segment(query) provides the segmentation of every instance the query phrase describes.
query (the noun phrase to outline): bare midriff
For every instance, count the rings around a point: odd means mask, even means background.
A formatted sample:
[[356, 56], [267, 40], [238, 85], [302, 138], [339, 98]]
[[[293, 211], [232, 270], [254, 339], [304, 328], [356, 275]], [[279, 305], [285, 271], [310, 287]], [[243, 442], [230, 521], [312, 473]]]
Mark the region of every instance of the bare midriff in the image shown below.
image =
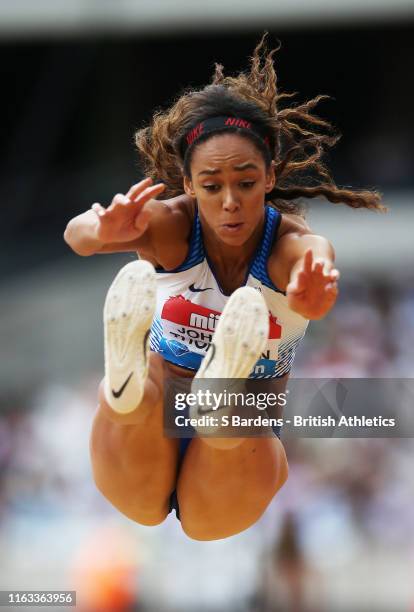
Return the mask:
[[196, 372], [177, 366], [166, 360], [165, 359], [165, 363], [167, 367], [167, 371], [175, 376], [177, 376], [187, 378], [192, 378], [195, 376]]

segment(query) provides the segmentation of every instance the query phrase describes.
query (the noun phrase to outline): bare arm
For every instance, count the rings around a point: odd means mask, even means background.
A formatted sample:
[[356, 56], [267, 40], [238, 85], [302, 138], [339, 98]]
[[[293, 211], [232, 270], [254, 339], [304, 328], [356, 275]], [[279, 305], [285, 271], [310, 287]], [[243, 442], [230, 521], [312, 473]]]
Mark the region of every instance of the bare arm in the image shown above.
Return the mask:
[[185, 195], [162, 202], [155, 199], [164, 189], [164, 185], [160, 184], [152, 186], [150, 178], [135, 185], [125, 195], [121, 194], [116, 195], [109, 206], [105, 208], [99, 204], [94, 204], [92, 208], [71, 220], [64, 233], [64, 239], [77, 254], [87, 256], [95, 254], [121, 252], [139, 252], [140, 256], [167, 269], [173, 268], [184, 260], [188, 249], [188, 238], [191, 227], [191, 217], [188, 211], [191, 200]]
[[339, 271], [334, 267], [335, 255], [333, 247], [326, 238], [313, 234], [307, 226], [298, 227], [289, 223], [280, 237], [269, 261], [269, 273], [273, 281], [280, 289], [285, 290], [290, 308], [308, 319], [319, 319], [325, 316], [333, 306], [338, 294], [337, 282], [339, 278]]
[[82, 256], [88, 256], [96, 254], [137, 251], [135, 245], [136, 240], [121, 242], [106, 243], [101, 239], [98, 238], [100, 231], [100, 221], [96, 211], [92, 208], [70, 220], [64, 233], [64, 239], [74, 252]]
[[107, 252], [110, 244], [119, 245], [114, 247], [113, 252], [129, 250], [136, 250], [133, 246], [138, 238], [144, 233], [147, 228], [150, 216], [148, 211], [144, 209], [144, 205], [161, 193], [165, 189], [163, 184], [152, 186], [151, 180], [147, 179], [131, 187], [127, 194], [117, 194], [107, 209], [95, 202], [89, 210], [73, 219], [69, 222], [64, 234], [64, 239], [77, 254], [87, 256], [102, 252]]

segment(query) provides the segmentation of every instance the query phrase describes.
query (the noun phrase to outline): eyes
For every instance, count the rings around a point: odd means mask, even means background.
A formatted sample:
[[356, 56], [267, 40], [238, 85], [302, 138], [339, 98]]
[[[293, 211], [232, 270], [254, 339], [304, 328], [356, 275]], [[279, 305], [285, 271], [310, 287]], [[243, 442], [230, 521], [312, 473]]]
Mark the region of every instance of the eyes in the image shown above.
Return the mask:
[[[215, 184], [206, 184], [202, 185], [203, 189], [209, 192], [217, 192], [221, 188], [221, 184], [217, 184], [213, 183]], [[256, 183], [256, 181], [242, 181], [239, 183], [239, 187], [244, 190], [248, 190], [252, 188]]]

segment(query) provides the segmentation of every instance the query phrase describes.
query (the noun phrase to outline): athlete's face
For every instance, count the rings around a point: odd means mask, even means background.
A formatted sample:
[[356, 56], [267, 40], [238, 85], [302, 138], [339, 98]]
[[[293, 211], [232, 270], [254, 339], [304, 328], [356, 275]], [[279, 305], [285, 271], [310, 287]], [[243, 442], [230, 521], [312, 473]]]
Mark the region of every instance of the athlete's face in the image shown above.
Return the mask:
[[216, 235], [219, 239], [227, 244], [235, 246], [243, 245], [262, 221], [266, 194], [274, 188], [275, 180], [273, 168], [267, 169], [263, 156], [250, 140], [236, 134], [219, 134], [200, 144], [194, 151], [191, 162], [191, 178], [184, 177], [184, 186], [186, 193], [197, 200], [200, 215], [203, 221]]

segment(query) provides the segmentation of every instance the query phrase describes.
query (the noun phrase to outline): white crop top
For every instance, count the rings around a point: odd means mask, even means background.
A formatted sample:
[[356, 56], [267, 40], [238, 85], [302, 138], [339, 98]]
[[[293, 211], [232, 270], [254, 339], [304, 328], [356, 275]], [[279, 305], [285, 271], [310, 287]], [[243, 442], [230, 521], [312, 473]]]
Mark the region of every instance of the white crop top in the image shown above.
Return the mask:
[[[214, 269], [204, 248], [201, 224], [196, 210], [187, 258], [178, 268], [167, 272], [161, 268], [157, 268], [157, 302], [156, 311], [151, 331], [151, 349], [163, 355], [164, 359], [178, 366], [191, 370], [197, 370], [211, 342], [216, 325], [229, 296], [224, 294], [214, 274]], [[245, 286], [254, 287], [262, 293], [269, 310], [269, 336], [267, 346], [249, 377], [254, 379], [279, 377], [290, 371], [294, 359], [296, 348], [306, 331], [308, 320], [291, 310], [288, 305], [286, 295], [272, 283], [267, 270], [267, 262], [277, 235], [281, 214], [275, 209], [267, 205], [265, 211], [265, 220], [262, 238], [253, 257], [246, 276]]]

